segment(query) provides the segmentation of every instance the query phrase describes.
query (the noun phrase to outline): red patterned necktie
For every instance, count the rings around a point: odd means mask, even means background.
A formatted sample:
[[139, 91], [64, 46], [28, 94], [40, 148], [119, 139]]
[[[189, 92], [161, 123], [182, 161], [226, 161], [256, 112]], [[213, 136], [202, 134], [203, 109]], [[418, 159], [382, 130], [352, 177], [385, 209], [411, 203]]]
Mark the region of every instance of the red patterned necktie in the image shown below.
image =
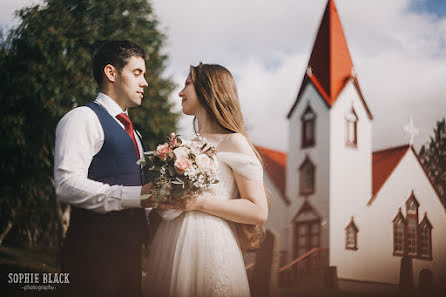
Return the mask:
[[131, 121], [127, 114], [123, 113], [121, 113], [116, 116], [116, 117], [124, 126], [126, 131], [129, 135], [133, 142], [139, 159], [140, 156], [139, 151], [136, 140], [134, 135], [132, 122]]

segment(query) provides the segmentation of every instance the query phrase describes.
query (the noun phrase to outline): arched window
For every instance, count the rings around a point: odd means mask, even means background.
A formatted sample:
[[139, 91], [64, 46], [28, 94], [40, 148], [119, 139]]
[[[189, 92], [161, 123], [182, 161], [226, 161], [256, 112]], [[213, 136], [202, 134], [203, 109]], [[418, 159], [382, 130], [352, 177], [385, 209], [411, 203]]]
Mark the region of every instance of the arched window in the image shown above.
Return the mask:
[[302, 148], [310, 147], [315, 145], [315, 125], [316, 115], [313, 111], [309, 104], [308, 105], [301, 117], [302, 129], [302, 137], [301, 144]]
[[299, 191], [301, 195], [306, 195], [313, 194], [315, 191], [315, 166], [308, 156], [307, 155], [305, 159], [299, 168]]
[[417, 254], [417, 248], [418, 226], [417, 217], [411, 215], [407, 217], [407, 249], [408, 255], [416, 256]]
[[406, 210], [408, 215], [415, 215], [417, 218], [418, 221], [418, 209], [420, 204], [419, 203], [415, 197], [414, 194], [413, 190], [409, 198], [406, 202]]
[[423, 220], [418, 225], [418, 211], [420, 205], [412, 191], [410, 196], [405, 203], [406, 209], [406, 216], [404, 217], [400, 208], [398, 213], [393, 222], [394, 246], [394, 255], [399, 256], [403, 255], [415, 258], [429, 259], [432, 260], [432, 226], [425, 213]]
[[346, 145], [356, 147], [357, 145], [357, 126], [358, 118], [353, 108], [352, 108], [350, 112], [346, 115]]
[[312, 249], [320, 246], [321, 234], [321, 219], [319, 214], [313, 207], [310, 202], [307, 201], [306, 200], [294, 217], [292, 221], [294, 224], [294, 248], [293, 257], [301, 256]]
[[345, 229], [346, 235], [346, 239], [345, 248], [348, 249], [353, 250], [357, 250], [358, 248], [357, 238], [358, 232], [359, 231], [355, 223], [354, 224], [353, 216], [348, 226]]
[[407, 248], [406, 250], [409, 256], [418, 256], [418, 213], [419, 203], [415, 197], [413, 190], [409, 198], [406, 202], [406, 213], [407, 235]]
[[420, 238], [420, 256], [423, 258], [432, 259], [432, 226], [430, 222], [427, 217], [427, 214], [425, 214], [423, 219], [419, 226]]
[[404, 217], [401, 212], [401, 208], [400, 208], [398, 213], [394, 220], [393, 221], [393, 251], [394, 255], [402, 255], [404, 254], [405, 232], [405, 221]]

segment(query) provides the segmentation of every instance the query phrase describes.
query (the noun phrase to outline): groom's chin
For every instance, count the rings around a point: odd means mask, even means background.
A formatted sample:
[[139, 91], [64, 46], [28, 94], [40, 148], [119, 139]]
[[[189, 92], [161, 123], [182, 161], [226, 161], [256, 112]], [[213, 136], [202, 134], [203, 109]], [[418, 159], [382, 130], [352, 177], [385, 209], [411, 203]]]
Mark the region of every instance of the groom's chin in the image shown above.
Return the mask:
[[141, 105], [142, 103], [142, 98], [138, 98], [132, 101], [132, 106], [130, 107], [137, 107]]

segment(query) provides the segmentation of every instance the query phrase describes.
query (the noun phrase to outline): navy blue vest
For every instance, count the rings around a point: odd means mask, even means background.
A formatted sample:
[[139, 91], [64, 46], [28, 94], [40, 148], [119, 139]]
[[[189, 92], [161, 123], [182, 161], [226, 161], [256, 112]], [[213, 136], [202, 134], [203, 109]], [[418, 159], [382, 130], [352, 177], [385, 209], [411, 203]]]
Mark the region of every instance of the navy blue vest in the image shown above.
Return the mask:
[[[96, 114], [102, 126], [104, 133], [104, 142], [101, 149], [93, 158], [88, 171], [88, 178], [97, 181], [112, 185], [135, 186], [141, 186], [144, 181], [144, 176], [140, 166], [136, 163], [138, 159], [134, 144], [128, 134], [103, 107], [95, 103], [89, 103], [86, 106], [92, 109]], [[127, 209], [119, 211], [113, 211], [106, 214], [100, 214], [87, 210], [73, 207], [71, 215], [69, 235], [76, 237], [79, 236], [103, 236], [113, 239], [125, 241], [129, 243], [138, 242], [143, 242], [146, 229], [146, 220], [143, 208], [135, 209]]]

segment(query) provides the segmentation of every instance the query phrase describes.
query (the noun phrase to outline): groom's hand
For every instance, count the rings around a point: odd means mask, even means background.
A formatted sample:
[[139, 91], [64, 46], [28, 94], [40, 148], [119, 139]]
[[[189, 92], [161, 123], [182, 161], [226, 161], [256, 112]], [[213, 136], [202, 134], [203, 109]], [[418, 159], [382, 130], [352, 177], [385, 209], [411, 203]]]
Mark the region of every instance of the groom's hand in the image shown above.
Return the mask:
[[151, 194], [149, 193], [151, 192], [153, 187], [153, 183], [151, 182], [146, 184], [141, 187], [141, 195]]
[[[152, 190], [153, 187], [153, 183], [151, 182], [146, 184], [141, 187], [141, 195], [143, 195], [150, 194]], [[141, 207], [144, 208], [151, 208], [153, 207], [153, 203], [152, 199], [143, 199], [145, 200], [141, 200]]]
[[145, 200], [141, 200], [141, 208], [154, 208], [155, 206], [155, 204], [153, 200], [151, 199], [143, 199]]

